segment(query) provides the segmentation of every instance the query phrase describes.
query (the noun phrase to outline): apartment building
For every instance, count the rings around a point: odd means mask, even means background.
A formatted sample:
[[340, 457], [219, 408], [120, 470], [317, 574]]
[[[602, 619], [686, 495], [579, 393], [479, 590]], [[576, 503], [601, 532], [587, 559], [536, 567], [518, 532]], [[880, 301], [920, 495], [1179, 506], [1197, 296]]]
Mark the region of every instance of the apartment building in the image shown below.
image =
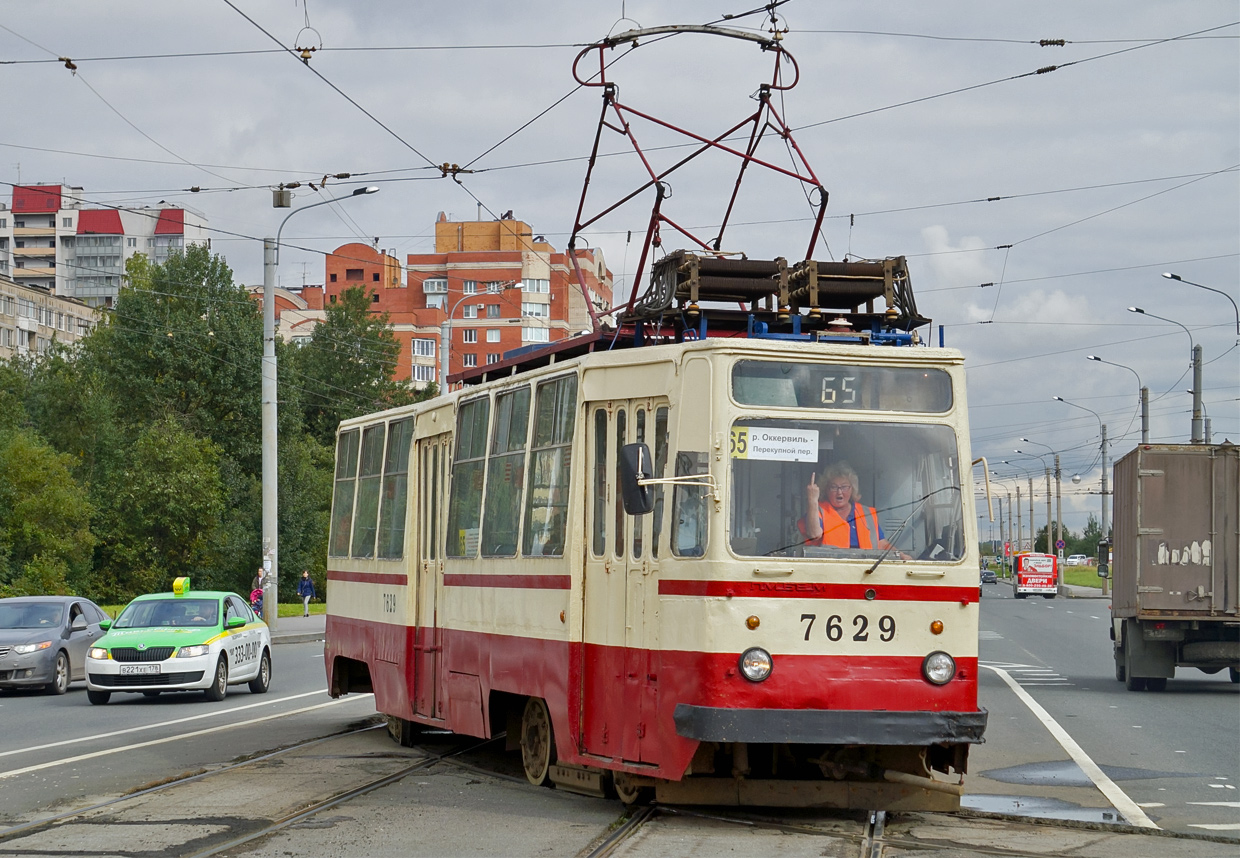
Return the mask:
[[389, 327], [400, 345], [394, 377], [418, 389], [437, 379], [437, 341], [442, 312], [429, 310], [419, 301], [411, 301], [405, 278], [399, 261], [393, 253], [360, 243], [350, 243], [340, 247], [326, 257], [324, 289], [322, 298], [324, 309], [337, 302], [341, 293], [350, 288], [361, 287], [367, 292], [373, 311], [389, 313]]
[[7, 360], [16, 356], [26, 357], [43, 354], [53, 342], [72, 343], [87, 335], [97, 324], [97, 311], [82, 301], [53, 294], [45, 287], [24, 285], [0, 273], [0, 360]]
[[[510, 216], [488, 221], [452, 221], [441, 211], [435, 224], [435, 252], [407, 255], [403, 279], [396, 257], [362, 244], [345, 244], [326, 258], [325, 306], [335, 302], [342, 291], [356, 285], [366, 288], [375, 312], [387, 312], [401, 348], [396, 377], [419, 387], [439, 378], [441, 323], [449, 319], [449, 375], [502, 360], [506, 353], [533, 344], [551, 342], [591, 328], [590, 313], [567, 254], [557, 251], [527, 224]], [[601, 315], [611, 310], [612, 280], [599, 249], [577, 250], [594, 312]]]
[[9, 205], [0, 200], [0, 274], [26, 285], [42, 288], [59, 296], [74, 297], [92, 306], [110, 306], [117, 296], [127, 259], [140, 252], [156, 263], [163, 263], [172, 251], [183, 251], [190, 243], [210, 244], [205, 215], [192, 209], [161, 202], [154, 207], [126, 208], [87, 207], [80, 187], [64, 185], [16, 185]]

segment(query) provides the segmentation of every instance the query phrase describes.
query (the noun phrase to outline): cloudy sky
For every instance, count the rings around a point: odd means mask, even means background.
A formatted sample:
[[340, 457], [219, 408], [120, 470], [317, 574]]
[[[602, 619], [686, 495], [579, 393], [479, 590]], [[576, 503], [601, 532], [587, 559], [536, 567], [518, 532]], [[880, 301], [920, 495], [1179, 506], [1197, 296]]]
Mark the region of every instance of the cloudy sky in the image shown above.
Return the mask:
[[[1152, 440], [1188, 441], [1191, 412], [1190, 338], [1205, 350], [1204, 400], [1216, 440], [1240, 441], [1240, 353], [1234, 311], [1226, 296], [1161, 277], [1166, 271], [1240, 299], [1240, 15], [1235, 0], [1044, 2], [792, 0], [778, 8], [785, 46], [800, 65], [800, 81], [778, 104], [831, 200], [817, 258], [908, 256], [919, 308], [967, 358], [973, 449], [1004, 474], [1041, 473], [1042, 461], [1013, 453], [1060, 451], [1066, 478], [1065, 523], [1077, 530], [1099, 505], [1099, 417], [1106, 422], [1116, 458], [1138, 441], [1137, 377], [1150, 389]], [[373, 241], [403, 256], [431, 248], [435, 215], [489, 219], [509, 209], [562, 250], [571, 230], [599, 109], [599, 90], [576, 87], [571, 64], [580, 47], [634, 26], [705, 23], [750, 11], [754, 1], [602, 2], [456, 0], [456, 4], [327, 0], [65, 0], [37, 3], [0, 0], [0, 182], [78, 184], [92, 203], [130, 206], [177, 202], [203, 211], [239, 282], [261, 283], [261, 236], [273, 234], [285, 212], [271, 209], [271, 186], [348, 171], [358, 178], [296, 191], [295, 207], [375, 183], [382, 193], [301, 214], [284, 231], [281, 284], [322, 283], [322, 254], [347, 241]], [[771, 57], [750, 43], [686, 35], [607, 55], [623, 101], [701, 133], [716, 135], [753, 111], [752, 94], [771, 74]], [[811, 228], [807, 204], [794, 184], [755, 173], [725, 244], [756, 257], [801, 259]], [[722, 210], [720, 162], [675, 176], [666, 214], [709, 235]], [[588, 232], [627, 291], [640, 249], [627, 235], [644, 229], [650, 199], [644, 196]], [[609, 202], [636, 185], [632, 157], [605, 158], [592, 185], [591, 204]], [[454, 183], [432, 167], [446, 161], [474, 169]], [[651, 148], [682, 142], [644, 127], [638, 139]], [[733, 19], [728, 25], [761, 31], [768, 23], [761, 14]], [[307, 67], [280, 47], [316, 47]], [[774, 140], [761, 153], [784, 165], [788, 152]], [[601, 151], [627, 152], [617, 134], [607, 133]], [[662, 149], [651, 156], [664, 166], [684, 150]], [[1129, 313], [1132, 305], [1180, 324]], [[1092, 354], [1126, 368], [1086, 360]]]

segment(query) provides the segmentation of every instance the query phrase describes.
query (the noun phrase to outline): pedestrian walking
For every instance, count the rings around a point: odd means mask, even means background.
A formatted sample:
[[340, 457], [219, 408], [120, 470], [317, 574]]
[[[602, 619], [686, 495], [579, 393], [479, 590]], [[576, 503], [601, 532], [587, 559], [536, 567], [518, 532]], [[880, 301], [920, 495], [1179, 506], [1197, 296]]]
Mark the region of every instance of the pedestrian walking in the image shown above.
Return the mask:
[[309, 617], [309, 601], [316, 596], [314, 583], [310, 577], [308, 570], [304, 570], [298, 584], [296, 594], [303, 599], [303, 617]]

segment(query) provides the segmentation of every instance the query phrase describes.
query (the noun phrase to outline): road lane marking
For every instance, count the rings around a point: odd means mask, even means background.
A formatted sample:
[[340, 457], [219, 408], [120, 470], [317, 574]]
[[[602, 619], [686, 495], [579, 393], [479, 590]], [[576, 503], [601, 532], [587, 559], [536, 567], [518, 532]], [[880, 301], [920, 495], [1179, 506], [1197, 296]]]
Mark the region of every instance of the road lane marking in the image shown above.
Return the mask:
[[1240, 823], [1228, 823], [1224, 824], [1189, 824], [1189, 827], [1192, 827], [1216, 831], [1231, 831], [1240, 830]]
[[89, 742], [135, 732], [142, 732], [148, 730], [153, 726], [170, 726], [208, 718], [212, 718], [262, 706], [269, 706], [306, 697], [327, 693], [327, 688], [318, 690], [225, 709], [218, 709], [201, 714], [168, 721], [159, 721], [152, 724], [95, 734], [74, 739], [0, 752], [0, 758], [13, 755]]
[[1240, 808], [1240, 802], [1186, 802], [1187, 805], [1210, 806], [1236, 808]]
[[1110, 802], [1132, 825], [1147, 828], [1159, 828], [1129, 796], [1112, 781], [1055, 719], [1005, 670], [987, 665], [981, 665], [997, 674], [1029, 709]]
[[247, 720], [134, 744], [51, 761], [8, 771], [0, 771], [0, 779], [110, 755], [172, 742], [177, 742], [194, 737], [247, 726], [288, 716], [313, 711], [353, 700], [374, 698], [372, 694], [362, 694], [355, 697], [351, 695], [335, 699], [324, 703]]

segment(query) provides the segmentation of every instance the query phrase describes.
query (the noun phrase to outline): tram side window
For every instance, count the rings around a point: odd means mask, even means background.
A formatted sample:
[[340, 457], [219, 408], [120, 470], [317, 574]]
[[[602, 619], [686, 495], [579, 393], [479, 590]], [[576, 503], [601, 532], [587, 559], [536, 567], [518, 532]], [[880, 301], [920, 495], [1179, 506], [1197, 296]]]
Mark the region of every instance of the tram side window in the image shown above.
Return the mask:
[[[707, 540], [709, 495], [705, 486], [690, 485], [686, 486], [677, 485], [673, 494], [674, 502], [672, 525], [672, 550], [675, 555], [690, 557], [703, 555]], [[697, 476], [708, 474], [708, 452], [683, 451], [676, 454], [676, 476]]]
[[599, 407], [594, 413], [594, 438], [595, 442], [593, 478], [592, 553], [596, 556], [603, 556], [606, 547], [607, 475], [607, 438], [608, 420], [606, 410]]
[[337, 447], [335, 481], [329, 545], [329, 555], [339, 557], [348, 556], [354, 501], [354, 490], [357, 467], [360, 432], [355, 429], [340, 434]]
[[365, 428], [362, 438], [354, 527], [350, 555], [356, 558], [370, 558], [374, 556], [385, 437], [385, 424]]
[[463, 404], [458, 414], [456, 451], [451, 474], [451, 493], [448, 510], [446, 555], [452, 557], [476, 557], [478, 543], [489, 410], [489, 399], [481, 398]]
[[[632, 555], [634, 559], [639, 559], [643, 556], [644, 547], [643, 538], [644, 540], [645, 516], [633, 519]], [[646, 443], [646, 428], [647, 410], [639, 408], [635, 410], [635, 443]]]
[[408, 489], [409, 452], [413, 429], [412, 417], [391, 423], [383, 473], [383, 486], [380, 513], [378, 539], [378, 558], [383, 559], [401, 559], [403, 555]]
[[[654, 478], [660, 479], [665, 478], [668, 453], [668, 408], [664, 406], [656, 409], [654, 431]], [[654, 488], [654, 500], [652, 524], [652, 552], [655, 557], [659, 556], [660, 538], [662, 531], [664, 504], [664, 487], [657, 484]]]
[[537, 389], [522, 550], [525, 556], [559, 556], [563, 555], [569, 504], [572, 440], [577, 388], [577, 376], [568, 376], [540, 384]]
[[[615, 492], [615, 529], [614, 536], [616, 557], [623, 557], [625, 553], [625, 515], [621, 493], [618, 488]], [[615, 448], [618, 452], [626, 442], [626, 412], [622, 408], [616, 412], [616, 444]], [[616, 456], [615, 486], [619, 487], [621, 479], [619, 455]]]
[[496, 399], [494, 425], [486, 478], [485, 507], [482, 525], [482, 555], [487, 556], [515, 556], [517, 552], [519, 522], [521, 517], [523, 488], [525, 481], [525, 455], [528, 435], [530, 387], [525, 387], [498, 395]]

